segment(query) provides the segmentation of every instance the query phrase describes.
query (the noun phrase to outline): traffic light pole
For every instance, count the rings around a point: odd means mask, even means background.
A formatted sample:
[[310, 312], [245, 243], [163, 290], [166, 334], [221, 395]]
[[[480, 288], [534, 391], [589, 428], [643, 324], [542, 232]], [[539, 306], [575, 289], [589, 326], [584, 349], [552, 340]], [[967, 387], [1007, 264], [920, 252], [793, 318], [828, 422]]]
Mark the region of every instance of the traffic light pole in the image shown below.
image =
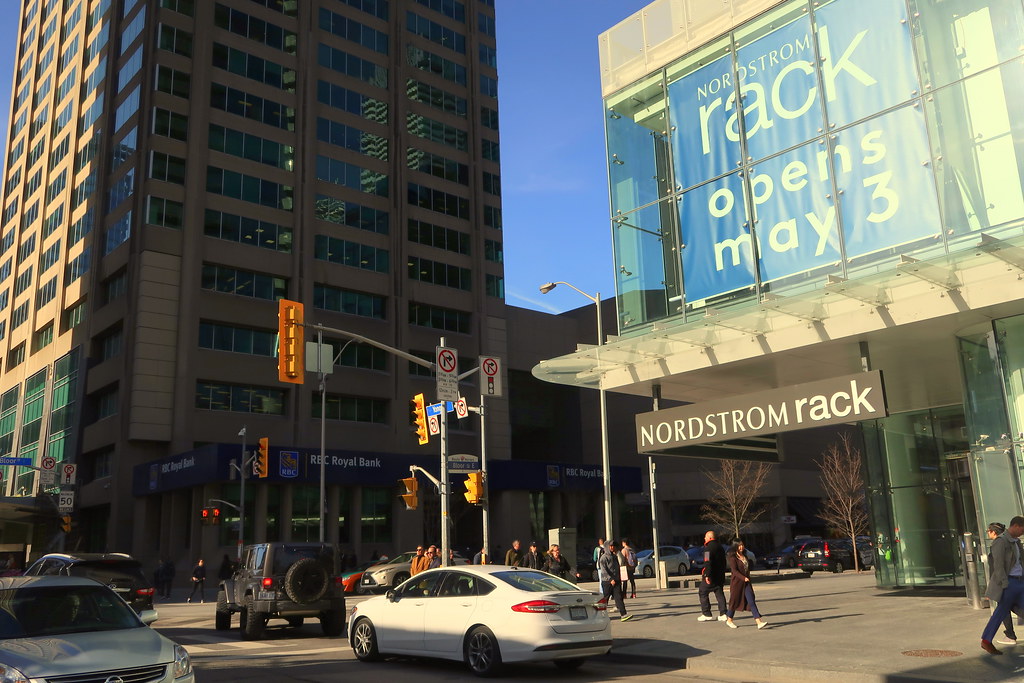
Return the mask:
[[244, 424], [242, 429], [239, 433], [242, 439], [241, 446], [241, 453], [239, 465], [240, 485], [239, 527], [236, 553], [236, 557], [240, 560], [242, 555], [244, 526], [245, 504], [245, 486], [246, 474], [245, 470], [247, 465], [246, 460], [246, 446], [247, 426]]
[[489, 518], [489, 485], [487, 477], [485, 410], [484, 395], [481, 393], [478, 411], [480, 418], [480, 464], [484, 487], [484, 497], [482, 509], [482, 545], [484, 552], [484, 563], [490, 563]]
[[[448, 464], [447, 457], [448, 449], [447, 411], [444, 399], [441, 399], [441, 409], [438, 417], [440, 449], [440, 479], [443, 484], [441, 495], [441, 528], [442, 566], [446, 567], [450, 565], [450, 545], [449, 512], [450, 502], [448, 492], [449, 487]], [[445, 347], [445, 338], [441, 336], [439, 346]]]

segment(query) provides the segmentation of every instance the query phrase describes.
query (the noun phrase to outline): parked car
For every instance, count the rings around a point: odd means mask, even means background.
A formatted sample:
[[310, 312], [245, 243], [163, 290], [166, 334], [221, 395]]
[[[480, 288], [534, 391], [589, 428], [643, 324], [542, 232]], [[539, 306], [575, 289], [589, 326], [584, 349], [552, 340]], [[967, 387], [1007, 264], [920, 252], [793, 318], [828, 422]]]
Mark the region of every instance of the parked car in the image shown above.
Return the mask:
[[3, 654], [0, 658], [0, 679], [13, 682], [42, 681], [149, 681], [153, 683], [194, 683], [195, 679], [186, 650], [147, 626], [157, 618], [156, 610], [147, 609], [137, 614], [111, 589], [86, 577], [51, 575], [0, 578], [0, 642]]
[[799, 551], [797, 555], [797, 566], [810, 575], [815, 571], [830, 571], [841, 574], [846, 568], [853, 568], [853, 556], [849, 545], [843, 545], [842, 540], [831, 539], [831, 540], [818, 539], [807, 541]]
[[[665, 545], [659, 547], [660, 561], [665, 562], [669, 572], [683, 575], [687, 573], [691, 565], [691, 560], [686, 550], [679, 546]], [[655, 576], [654, 558], [653, 549], [646, 549], [637, 553], [638, 564], [636, 570], [637, 575], [648, 579]]]
[[153, 609], [153, 598], [155, 590], [153, 584], [146, 576], [139, 561], [124, 553], [79, 553], [75, 554], [51, 553], [42, 556], [26, 569], [24, 576], [42, 576], [51, 575], [76, 576], [92, 579], [103, 585], [108, 586], [119, 595], [138, 613]]
[[232, 614], [238, 611], [240, 636], [247, 640], [263, 639], [268, 621], [273, 618], [286, 620], [290, 626], [299, 627], [307, 617], [318, 618], [325, 636], [334, 637], [341, 635], [345, 622], [345, 596], [339, 580], [339, 553], [336, 545], [327, 543], [273, 542], [246, 546], [239, 565], [232, 577], [221, 582], [218, 588], [214, 627], [221, 631], [230, 629]]
[[[389, 588], [396, 587], [410, 577], [411, 563], [416, 551], [410, 551], [398, 555], [382, 563], [379, 563], [364, 570], [360, 584], [364, 592], [381, 592]], [[456, 551], [453, 555], [453, 565], [464, 565], [469, 564], [469, 560]]]
[[373, 661], [385, 655], [408, 655], [464, 661], [475, 675], [492, 676], [504, 663], [552, 661], [561, 668], [576, 669], [589, 657], [603, 655], [611, 649], [612, 639], [606, 604], [599, 594], [580, 588], [564, 580], [536, 570], [493, 565], [474, 565], [432, 569], [417, 575], [385, 595], [371, 598], [354, 607], [349, 618], [349, 641], [359, 661]]
[[789, 541], [780, 545], [772, 551], [764, 556], [763, 562], [767, 568], [796, 568], [798, 560], [797, 557], [800, 550], [805, 544], [811, 540], [821, 540], [817, 539], [804, 538], [799, 540]]
[[696, 546], [686, 550], [687, 554], [690, 559], [690, 571], [698, 573], [703, 570], [704, 560], [704, 546]]
[[[865, 537], [859, 537], [855, 540], [859, 556], [860, 568], [865, 569], [874, 565], [874, 548], [872, 543]], [[845, 550], [850, 550], [851, 546], [851, 541], [847, 538], [841, 539], [834, 539], [834, 542], [841, 545]], [[848, 568], [854, 569], [854, 565], [851, 558], [851, 563]]]
[[341, 574], [341, 580], [344, 587], [344, 593], [364, 594], [367, 591], [361, 586], [361, 581], [364, 571], [370, 567], [378, 565], [378, 561], [368, 561], [361, 564], [357, 567]]

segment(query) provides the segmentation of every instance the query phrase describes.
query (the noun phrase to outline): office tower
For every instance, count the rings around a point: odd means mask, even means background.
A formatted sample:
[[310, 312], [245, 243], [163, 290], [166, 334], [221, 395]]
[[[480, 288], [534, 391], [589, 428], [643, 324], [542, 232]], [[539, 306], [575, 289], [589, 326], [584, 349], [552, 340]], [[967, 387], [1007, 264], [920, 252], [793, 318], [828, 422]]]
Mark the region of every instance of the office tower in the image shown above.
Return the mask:
[[[46, 457], [77, 465], [72, 534], [77, 547], [185, 557], [235, 545], [239, 454], [269, 439], [270, 476], [247, 482], [245, 540], [316, 540], [319, 520], [320, 391], [313, 373], [302, 386], [278, 382], [275, 363], [278, 298], [305, 303], [305, 322], [349, 331], [430, 359], [441, 335], [474, 367], [478, 353], [504, 354], [504, 317], [494, 0], [33, 0], [22, 3], [3, 206], [0, 295], [3, 360], [0, 382], [0, 456], [25, 457], [38, 468]], [[327, 332], [337, 364], [326, 380], [328, 537], [356, 549], [418, 541], [419, 515], [397, 517], [394, 484], [413, 457], [426, 457], [411, 431], [408, 403], [414, 393], [434, 391], [429, 371], [374, 347]], [[3, 486], [7, 495], [31, 497], [39, 487], [37, 469], [8, 467]], [[225, 523], [213, 530], [199, 528], [199, 510], [212, 499], [225, 501]], [[33, 501], [37, 535], [55, 510], [43, 496]], [[475, 423], [454, 430], [454, 449], [475, 444]]]

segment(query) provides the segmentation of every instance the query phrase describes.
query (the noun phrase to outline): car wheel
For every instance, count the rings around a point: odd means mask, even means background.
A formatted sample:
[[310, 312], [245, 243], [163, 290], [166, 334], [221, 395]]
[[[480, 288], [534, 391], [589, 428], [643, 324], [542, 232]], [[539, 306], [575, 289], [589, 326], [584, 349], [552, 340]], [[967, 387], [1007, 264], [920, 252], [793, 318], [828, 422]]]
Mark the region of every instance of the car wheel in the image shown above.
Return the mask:
[[653, 577], [654, 573], [653, 569], [650, 565], [644, 567], [642, 571], [643, 578], [649, 578]]
[[686, 574], [687, 573], [687, 569], [686, 565], [681, 563], [678, 567], [677, 570], [678, 575], [682, 576]]
[[790, 557], [786, 562], [787, 569], [788, 568], [794, 568], [796, 567], [796, 563], [795, 558]]
[[252, 597], [247, 600], [240, 619], [242, 632], [242, 638], [245, 640], [259, 640], [264, 638], [267, 620], [267, 616], [255, 610]]
[[842, 562], [837, 560], [834, 564], [834, 570], [833, 568], [834, 573], [843, 573], [844, 569]]
[[289, 567], [284, 580], [284, 590], [289, 599], [298, 604], [309, 604], [322, 598], [328, 589], [330, 580], [329, 573], [326, 567], [320, 562], [313, 558], [307, 557], [299, 560]]
[[231, 623], [231, 613], [227, 605], [227, 599], [224, 591], [218, 591], [216, 604], [215, 619], [215, 629], [219, 631], [229, 630]]
[[565, 670], [574, 670], [580, 668], [585, 661], [585, 658], [575, 658], [571, 659], [559, 659], [554, 661], [554, 664], [559, 668]]
[[392, 585], [393, 588], [396, 588], [410, 578], [410, 574], [406, 572], [399, 572], [394, 575]]
[[354, 624], [351, 642], [352, 647], [356, 656], [360, 661], [367, 662], [375, 661], [380, 658], [375, 630], [371, 622], [366, 618], [361, 618]]
[[287, 622], [291, 627], [296, 628], [302, 628], [304, 621], [304, 617], [288, 617]]
[[465, 662], [473, 673], [478, 676], [485, 677], [491, 676], [497, 673], [501, 666], [501, 659], [498, 644], [492, 632], [486, 626], [477, 626], [470, 631], [465, 642], [464, 651]]
[[321, 628], [324, 635], [328, 637], [337, 637], [341, 635], [344, 629], [345, 621], [345, 615], [344, 610], [329, 610], [321, 614], [320, 618]]
[[805, 568], [804, 570], [803, 568], [803, 572], [809, 575], [811, 575], [813, 574], [815, 570]]

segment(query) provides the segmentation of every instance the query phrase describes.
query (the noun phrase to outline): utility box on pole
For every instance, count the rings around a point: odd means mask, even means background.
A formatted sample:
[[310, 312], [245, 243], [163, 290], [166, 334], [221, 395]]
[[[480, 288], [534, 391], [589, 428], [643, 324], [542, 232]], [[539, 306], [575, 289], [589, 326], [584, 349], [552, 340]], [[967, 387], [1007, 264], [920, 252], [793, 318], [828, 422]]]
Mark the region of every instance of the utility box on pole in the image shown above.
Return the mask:
[[578, 531], [574, 528], [562, 527], [548, 530], [548, 548], [552, 545], [558, 545], [562, 556], [568, 561], [574, 571], [577, 567], [577, 543]]

